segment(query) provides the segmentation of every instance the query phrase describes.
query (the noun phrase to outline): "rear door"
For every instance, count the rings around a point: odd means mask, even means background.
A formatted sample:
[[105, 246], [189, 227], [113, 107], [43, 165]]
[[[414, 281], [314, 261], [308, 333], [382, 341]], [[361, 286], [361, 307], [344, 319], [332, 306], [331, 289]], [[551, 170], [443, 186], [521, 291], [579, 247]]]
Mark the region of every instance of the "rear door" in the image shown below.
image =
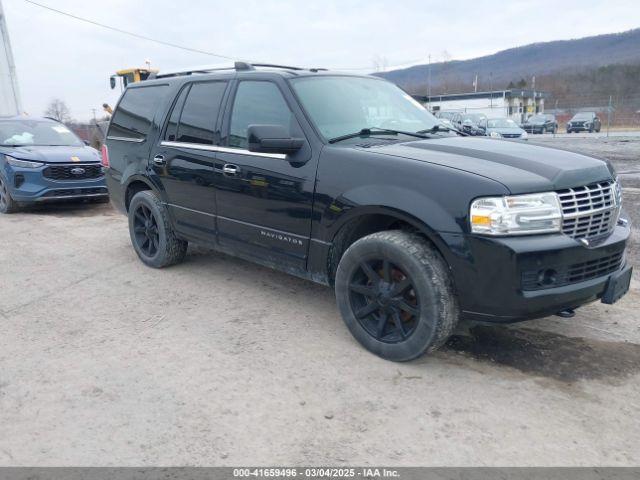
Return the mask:
[[305, 269], [311, 225], [313, 195], [317, 157], [313, 155], [308, 140], [298, 152], [289, 156], [278, 154], [255, 153], [248, 150], [247, 130], [250, 125], [280, 125], [285, 127], [292, 137], [307, 139], [299, 121], [302, 115], [286, 85], [275, 80], [251, 80], [239, 80], [223, 129], [225, 137], [216, 162], [216, 173], [219, 241], [220, 245], [268, 264], [286, 268]]
[[165, 104], [166, 97], [170, 89], [167, 84], [150, 84], [152, 85], [134, 86], [128, 87], [119, 101], [111, 120], [106, 139], [106, 143], [109, 151], [110, 167], [107, 172], [106, 177], [110, 192], [114, 200], [124, 208], [124, 187], [131, 172], [145, 172], [151, 148], [157, 136], [160, 122], [156, 117], [161, 117], [158, 107]]
[[161, 140], [152, 153], [150, 166], [157, 183], [161, 184], [166, 202], [174, 222], [176, 230], [184, 236], [212, 243], [216, 241], [216, 203], [214, 183], [214, 163], [216, 159], [215, 145], [219, 144], [220, 136], [218, 126], [219, 113], [228, 85], [227, 81], [202, 81], [186, 83], [180, 91], [169, 114]]

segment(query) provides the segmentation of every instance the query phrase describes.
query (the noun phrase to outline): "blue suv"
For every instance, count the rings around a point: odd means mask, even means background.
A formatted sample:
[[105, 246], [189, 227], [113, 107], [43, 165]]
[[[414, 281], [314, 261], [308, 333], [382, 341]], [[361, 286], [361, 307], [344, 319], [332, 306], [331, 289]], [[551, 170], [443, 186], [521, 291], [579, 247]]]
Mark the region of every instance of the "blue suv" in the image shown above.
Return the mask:
[[63, 124], [52, 119], [25, 117], [2, 117], [0, 121], [0, 213], [11, 213], [17, 211], [21, 205], [49, 201], [90, 198], [108, 202], [108, 192], [105, 184], [104, 173], [99, 152], [85, 144]]

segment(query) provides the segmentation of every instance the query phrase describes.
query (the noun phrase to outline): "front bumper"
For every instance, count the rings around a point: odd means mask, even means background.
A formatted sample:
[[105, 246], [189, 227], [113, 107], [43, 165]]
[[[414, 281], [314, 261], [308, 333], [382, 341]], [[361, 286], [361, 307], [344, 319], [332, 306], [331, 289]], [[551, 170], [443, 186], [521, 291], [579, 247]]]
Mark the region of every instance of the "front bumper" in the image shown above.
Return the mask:
[[[449, 245], [452, 256], [447, 258], [452, 269], [464, 317], [469, 319], [496, 322], [512, 322], [543, 317], [568, 309], [574, 309], [585, 304], [602, 298], [610, 278], [626, 266], [625, 249], [630, 230], [629, 225], [618, 225], [610, 235], [595, 247], [587, 247], [570, 237], [560, 234], [519, 237], [494, 238], [471, 235], [450, 234], [441, 236]], [[612, 270], [602, 270], [605, 274], [593, 277], [586, 276], [578, 281], [568, 282], [559, 281], [559, 287], [552, 283], [534, 288], [526, 280], [531, 272], [544, 272], [585, 265], [587, 270], [594, 265], [601, 266], [609, 258], [618, 259]]]
[[587, 126], [583, 125], [570, 125], [572, 126], [567, 126], [567, 131], [571, 130], [572, 131], [589, 131], [593, 128], [595, 128], [591, 125]]
[[17, 202], [25, 204], [30, 203], [55, 201], [76, 199], [108, 197], [108, 192], [105, 182], [104, 175], [97, 178], [72, 180], [55, 180], [44, 176], [43, 172], [48, 165], [36, 169], [15, 167], [5, 163], [2, 173], [6, 181], [11, 197]]

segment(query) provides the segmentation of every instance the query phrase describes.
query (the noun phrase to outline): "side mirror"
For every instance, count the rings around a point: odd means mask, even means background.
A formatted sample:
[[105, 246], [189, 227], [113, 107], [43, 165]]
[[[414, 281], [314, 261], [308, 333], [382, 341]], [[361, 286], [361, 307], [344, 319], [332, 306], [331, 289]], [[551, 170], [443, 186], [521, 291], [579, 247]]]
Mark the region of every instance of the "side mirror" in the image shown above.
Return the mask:
[[85, 140], [83, 140], [84, 145], [87, 146], [91, 146], [91, 143], [89, 141]]
[[280, 125], [250, 125], [248, 129], [248, 150], [252, 152], [263, 153], [288, 154], [292, 154], [301, 149], [304, 144], [304, 140], [300, 138], [292, 138], [285, 127]]

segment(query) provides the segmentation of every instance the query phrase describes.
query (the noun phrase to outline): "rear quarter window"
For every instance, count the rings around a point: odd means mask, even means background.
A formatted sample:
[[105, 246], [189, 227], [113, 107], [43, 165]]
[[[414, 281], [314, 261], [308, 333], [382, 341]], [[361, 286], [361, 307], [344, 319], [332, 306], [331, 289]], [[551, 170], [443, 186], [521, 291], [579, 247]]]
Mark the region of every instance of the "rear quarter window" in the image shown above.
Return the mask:
[[158, 106], [162, 104], [168, 91], [168, 85], [158, 85], [156, 86], [130, 88], [126, 90], [113, 116], [108, 133], [108, 137], [115, 137], [123, 139], [138, 140], [145, 140], [151, 128], [152, 122]]

